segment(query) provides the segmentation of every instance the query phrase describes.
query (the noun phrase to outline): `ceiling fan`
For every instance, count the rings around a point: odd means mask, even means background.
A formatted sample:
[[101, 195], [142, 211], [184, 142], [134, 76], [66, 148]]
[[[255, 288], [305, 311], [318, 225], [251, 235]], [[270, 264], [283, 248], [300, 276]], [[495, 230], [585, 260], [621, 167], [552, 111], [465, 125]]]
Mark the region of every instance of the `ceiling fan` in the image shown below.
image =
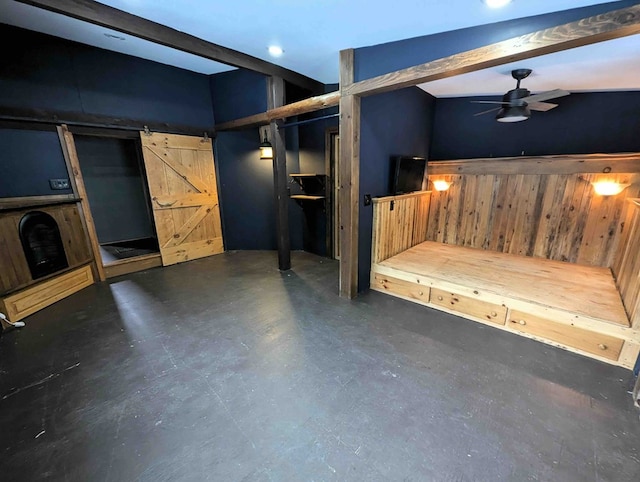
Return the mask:
[[517, 82], [516, 88], [509, 91], [503, 96], [502, 101], [470, 101], [474, 103], [499, 104], [503, 106], [474, 114], [476, 116], [496, 111], [499, 111], [496, 116], [497, 122], [518, 122], [526, 120], [531, 116], [531, 110], [544, 112], [557, 107], [557, 104], [549, 103], [544, 101], [568, 95], [571, 93], [565, 90], [557, 89], [532, 95], [529, 90], [520, 87], [520, 82], [531, 74], [532, 69], [516, 69], [511, 72], [512, 76]]

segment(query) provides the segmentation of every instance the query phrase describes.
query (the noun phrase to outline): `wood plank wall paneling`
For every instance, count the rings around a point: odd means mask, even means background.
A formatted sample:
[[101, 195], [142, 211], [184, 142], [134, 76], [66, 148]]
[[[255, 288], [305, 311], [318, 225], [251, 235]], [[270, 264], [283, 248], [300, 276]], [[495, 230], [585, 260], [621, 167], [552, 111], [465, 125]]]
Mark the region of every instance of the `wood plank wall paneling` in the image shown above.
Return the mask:
[[62, 205], [40, 207], [0, 213], [0, 263], [2, 267], [0, 274], [0, 293], [7, 293], [27, 286], [39, 281], [33, 280], [23, 251], [18, 231], [21, 218], [28, 212], [37, 210], [44, 212], [52, 216], [58, 225], [69, 267], [73, 268], [89, 262], [93, 259], [87, 242], [79, 212], [76, 204], [66, 204]]
[[634, 328], [640, 328], [640, 199], [635, 199], [627, 203], [627, 209], [625, 215], [623, 236], [616, 252], [612, 269], [626, 310]]
[[372, 263], [378, 263], [426, 240], [431, 192], [427, 191], [415, 193], [374, 199], [373, 222]]
[[[591, 174], [487, 174], [447, 176], [454, 181], [448, 191], [432, 193], [427, 240], [495, 251], [605, 267], [611, 266], [615, 252], [621, 236], [625, 198], [637, 196], [639, 185], [635, 174], [611, 174], [608, 178], [637, 181], [619, 195], [606, 197], [595, 194], [590, 181], [601, 175]], [[431, 181], [442, 176], [430, 176]]]

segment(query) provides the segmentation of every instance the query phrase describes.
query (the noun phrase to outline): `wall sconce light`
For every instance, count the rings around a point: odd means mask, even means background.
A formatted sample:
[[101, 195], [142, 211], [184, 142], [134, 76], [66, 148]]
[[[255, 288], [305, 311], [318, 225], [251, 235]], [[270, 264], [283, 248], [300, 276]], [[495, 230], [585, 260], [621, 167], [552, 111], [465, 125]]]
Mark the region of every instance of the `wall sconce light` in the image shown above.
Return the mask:
[[624, 189], [631, 185], [627, 183], [621, 183], [613, 181], [593, 181], [592, 184], [596, 193], [603, 196], [608, 196], [620, 194]]
[[259, 146], [260, 152], [260, 159], [269, 160], [273, 159], [273, 149], [272, 145], [269, 141], [268, 137], [269, 127], [265, 125], [265, 127], [260, 128], [260, 137], [262, 140]]
[[451, 182], [444, 180], [435, 180], [433, 181], [432, 181], [434, 188], [437, 191], [444, 191], [448, 190], [451, 184]]

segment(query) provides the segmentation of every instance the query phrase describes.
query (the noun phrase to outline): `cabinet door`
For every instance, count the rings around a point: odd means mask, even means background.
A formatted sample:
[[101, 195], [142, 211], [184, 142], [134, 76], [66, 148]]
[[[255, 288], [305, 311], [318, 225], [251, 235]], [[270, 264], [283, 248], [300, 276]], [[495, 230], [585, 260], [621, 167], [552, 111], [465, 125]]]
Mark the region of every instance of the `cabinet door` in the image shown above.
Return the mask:
[[162, 261], [164, 266], [224, 252], [214, 161], [211, 140], [197, 137], [156, 133], [147, 134], [140, 132], [144, 161]]

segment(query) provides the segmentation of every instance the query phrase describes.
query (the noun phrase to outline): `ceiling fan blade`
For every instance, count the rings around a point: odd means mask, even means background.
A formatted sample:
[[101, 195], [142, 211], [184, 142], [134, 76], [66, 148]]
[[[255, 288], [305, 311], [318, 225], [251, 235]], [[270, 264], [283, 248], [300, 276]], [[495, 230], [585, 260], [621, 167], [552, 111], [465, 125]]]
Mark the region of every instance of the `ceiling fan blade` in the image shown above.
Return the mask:
[[497, 111], [501, 109], [502, 109], [502, 107], [498, 107], [496, 108], [495, 108], [488, 110], [473, 114], [475, 116], [477, 116], [492, 112]]
[[527, 104], [544, 101], [564, 96], [570, 95], [570, 92], [560, 89], [556, 89], [554, 90], [548, 91], [522, 98], [521, 100], [527, 102]]
[[545, 112], [550, 110], [558, 106], [557, 104], [542, 102], [536, 102], [528, 104], [529, 109], [534, 111], [538, 111]]
[[472, 103], [476, 103], [493, 104], [498, 104], [509, 105], [509, 102], [497, 101], [485, 101], [480, 100], [476, 101], [469, 101]]

